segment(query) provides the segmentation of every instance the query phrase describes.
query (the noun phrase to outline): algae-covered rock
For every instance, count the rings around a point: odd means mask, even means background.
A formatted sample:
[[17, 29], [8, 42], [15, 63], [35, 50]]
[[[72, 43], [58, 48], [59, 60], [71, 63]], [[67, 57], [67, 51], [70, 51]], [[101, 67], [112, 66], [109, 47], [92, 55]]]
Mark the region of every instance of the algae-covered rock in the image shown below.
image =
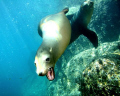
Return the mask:
[[62, 63], [61, 70], [58, 70], [57, 74], [58, 76], [56, 81], [51, 82], [48, 88], [49, 94], [49, 96], [61, 96], [59, 95], [66, 96], [88, 96], [88, 94], [91, 94], [91, 96], [96, 96], [94, 95], [101, 96], [109, 96], [113, 95], [117, 96], [119, 94], [120, 88], [120, 41], [115, 41], [117, 42], [113, 42], [105, 43], [101, 44], [97, 49], [93, 48], [90, 49], [79, 53], [71, 58], [68, 62], [64, 62], [64, 57], [62, 57], [63, 61]]
[[[120, 91], [120, 66], [119, 68], [120, 64], [120, 55], [114, 54], [117, 56], [113, 56], [117, 58], [109, 58], [109, 56], [105, 58], [100, 58], [91, 63], [89, 67], [86, 68], [83, 72], [82, 78], [83, 80], [81, 84], [81, 88], [82, 94], [84, 96], [88, 96], [86, 95], [91, 94], [91, 96], [97, 96], [95, 95], [100, 96], [109, 96], [113, 95], [114, 96], [118, 96]], [[110, 53], [109, 55], [111, 55]]]
[[98, 48], [96, 51], [97, 55], [98, 55], [96, 59], [90, 63], [90, 65], [86, 68], [85, 69], [82, 73], [81, 84], [81, 89], [80, 89], [82, 93], [83, 96], [87, 96], [87, 94], [91, 94], [91, 96], [96, 96], [94, 95], [101, 96], [119, 96], [120, 94], [120, 41], [117, 42], [105, 43], [99, 47]]

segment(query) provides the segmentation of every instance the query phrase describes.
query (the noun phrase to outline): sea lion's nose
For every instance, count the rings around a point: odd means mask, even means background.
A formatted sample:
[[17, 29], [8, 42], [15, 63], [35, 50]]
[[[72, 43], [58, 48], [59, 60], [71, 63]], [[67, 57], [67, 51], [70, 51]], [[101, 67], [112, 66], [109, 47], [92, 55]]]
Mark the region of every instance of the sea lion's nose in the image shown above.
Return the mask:
[[37, 75], [42, 76], [43, 76], [42, 72], [41, 72]]

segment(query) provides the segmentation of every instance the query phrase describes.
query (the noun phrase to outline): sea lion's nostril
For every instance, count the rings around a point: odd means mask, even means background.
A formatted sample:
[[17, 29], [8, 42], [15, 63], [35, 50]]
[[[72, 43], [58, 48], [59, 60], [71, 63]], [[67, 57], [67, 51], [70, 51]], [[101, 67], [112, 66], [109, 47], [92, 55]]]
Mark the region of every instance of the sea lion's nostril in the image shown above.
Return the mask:
[[38, 75], [41, 76], [43, 76], [41, 71]]

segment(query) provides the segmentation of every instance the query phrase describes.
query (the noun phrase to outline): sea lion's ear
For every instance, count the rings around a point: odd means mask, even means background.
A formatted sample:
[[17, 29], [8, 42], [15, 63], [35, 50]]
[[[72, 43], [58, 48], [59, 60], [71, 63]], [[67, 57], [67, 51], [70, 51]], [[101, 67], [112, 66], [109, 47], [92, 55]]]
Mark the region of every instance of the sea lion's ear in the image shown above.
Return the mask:
[[50, 54], [52, 51], [52, 46], [50, 49]]

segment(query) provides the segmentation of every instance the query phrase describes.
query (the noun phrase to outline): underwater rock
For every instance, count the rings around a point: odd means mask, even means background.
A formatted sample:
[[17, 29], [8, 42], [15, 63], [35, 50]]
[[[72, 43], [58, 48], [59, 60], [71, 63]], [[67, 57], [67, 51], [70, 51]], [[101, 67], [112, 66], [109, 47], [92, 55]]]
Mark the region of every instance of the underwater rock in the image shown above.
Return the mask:
[[[89, 96], [116, 96], [120, 95], [120, 68], [119, 69], [120, 63], [120, 54], [115, 54], [115, 56], [112, 56], [117, 58], [111, 58], [108, 56], [105, 57], [107, 58], [102, 57], [98, 59], [91, 63], [89, 67], [86, 68], [83, 72], [81, 83], [81, 91], [83, 96], [87, 96], [88, 94], [92, 94]], [[109, 55], [111, 55], [110, 53]]]
[[91, 62], [89, 66], [86, 68], [85, 69], [82, 73], [81, 82], [81, 86], [80, 90], [81, 90], [83, 96], [87, 96], [87, 94], [91, 94], [90, 96], [96, 95], [99, 96], [119, 96], [120, 94], [120, 41], [115, 41], [117, 42], [106, 43], [102, 44], [96, 51], [97, 55], [96, 53], [97, 58], [95, 58], [95, 60]]
[[63, 56], [61, 61], [57, 63], [61, 63], [62, 65], [60, 71], [59, 68], [57, 73], [56, 73], [58, 76], [56, 81], [50, 82], [48, 89], [49, 96], [61, 96], [59, 95], [65, 96], [69, 95], [70, 96], [74, 95], [75, 96], [86, 96], [89, 94], [91, 94], [91, 96], [96, 96], [94, 95], [100, 96], [98, 95], [106, 96], [113, 95], [117, 96], [119, 94], [120, 88], [120, 41], [116, 41], [114, 42], [104, 43], [100, 45], [97, 49], [93, 48], [86, 50], [75, 55], [70, 59], [69, 58], [68, 62], [64, 60], [67, 55], [67, 57], [70, 55], [65, 54], [65, 57]]

